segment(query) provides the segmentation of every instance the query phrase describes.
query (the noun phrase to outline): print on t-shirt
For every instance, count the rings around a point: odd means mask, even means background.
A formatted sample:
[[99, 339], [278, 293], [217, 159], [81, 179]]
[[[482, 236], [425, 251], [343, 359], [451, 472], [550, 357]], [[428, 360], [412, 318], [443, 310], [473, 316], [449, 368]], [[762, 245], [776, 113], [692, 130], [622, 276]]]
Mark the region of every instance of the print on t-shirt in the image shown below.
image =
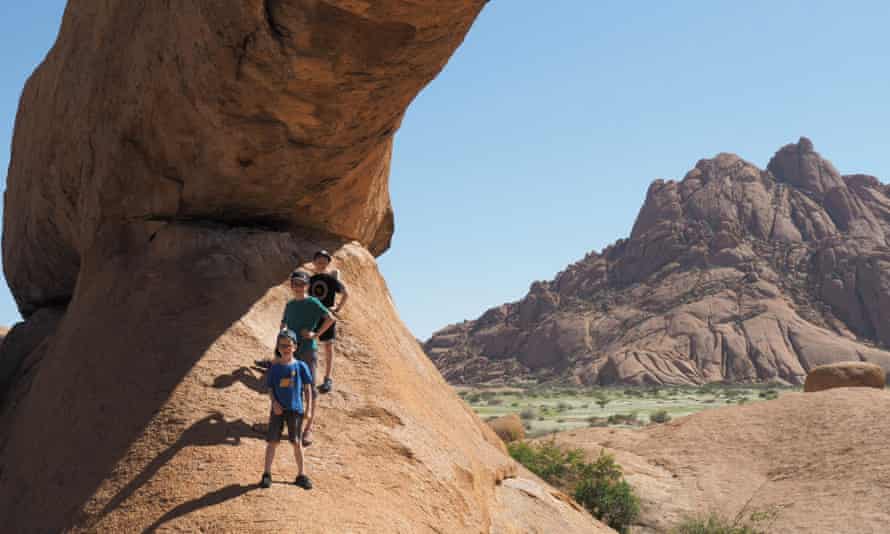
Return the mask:
[[314, 275], [310, 279], [310, 285], [309, 294], [314, 297], [320, 300], [328, 309], [334, 305], [336, 292], [342, 292], [343, 285], [335, 278], [329, 274], [324, 273]]

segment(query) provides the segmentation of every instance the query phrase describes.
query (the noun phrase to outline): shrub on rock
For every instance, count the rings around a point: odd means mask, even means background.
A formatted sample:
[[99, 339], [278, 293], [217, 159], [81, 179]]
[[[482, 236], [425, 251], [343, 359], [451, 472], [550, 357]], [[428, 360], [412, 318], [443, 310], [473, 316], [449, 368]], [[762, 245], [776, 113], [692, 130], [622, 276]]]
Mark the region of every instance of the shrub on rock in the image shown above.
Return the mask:
[[504, 442], [508, 443], [526, 438], [525, 437], [525, 429], [520, 418], [517, 414], [510, 414], [505, 416], [499, 417], [486, 422]]

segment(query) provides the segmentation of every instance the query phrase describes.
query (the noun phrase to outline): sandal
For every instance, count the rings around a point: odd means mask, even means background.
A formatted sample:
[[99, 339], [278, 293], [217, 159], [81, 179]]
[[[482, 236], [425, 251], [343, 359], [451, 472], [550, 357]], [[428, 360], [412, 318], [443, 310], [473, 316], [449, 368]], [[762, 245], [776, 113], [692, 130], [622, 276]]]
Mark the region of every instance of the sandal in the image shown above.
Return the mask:
[[330, 377], [326, 377], [323, 382], [318, 388], [319, 392], [323, 394], [329, 393], [332, 389], [332, 380]]

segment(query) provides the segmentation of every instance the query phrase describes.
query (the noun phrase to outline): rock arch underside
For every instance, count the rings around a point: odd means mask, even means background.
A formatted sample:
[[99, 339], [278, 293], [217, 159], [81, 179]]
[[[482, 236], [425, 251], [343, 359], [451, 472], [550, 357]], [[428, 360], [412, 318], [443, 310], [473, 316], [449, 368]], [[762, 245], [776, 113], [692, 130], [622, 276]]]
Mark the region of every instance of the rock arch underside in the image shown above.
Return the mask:
[[[410, 101], [443, 67], [484, 5], [482, 0], [246, 0], [239, 2], [69, 1], [57, 41], [24, 89], [17, 118], [5, 200], [3, 250], [5, 275], [25, 320], [10, 331], [0, 350], [4, 396], [0, 421], [0, 513], [7, 531], [266, 531], [273, 528], [305, 532], [609, 532], [566, 498], [522, 470], [504, 454], [503, 445], [452, 392], [399, 319], [373, 257], [387, 249], [394, 225], [387, 184], [393, 136]], [[343, 320], [334, 392], [322, 400], [316, 441], [307, 454], [316, 489], [309, 493], [281, 483], [266, 491], [255, 490], [265, 444], [252, 425], [266, 420], [267, 404], [252, 361], [269, 353], [287, 292], [281, 281], [318, 246], [333, 249], [353, 294]], [[279, 450], [276, 480], [290, 480], [293, 461]]]

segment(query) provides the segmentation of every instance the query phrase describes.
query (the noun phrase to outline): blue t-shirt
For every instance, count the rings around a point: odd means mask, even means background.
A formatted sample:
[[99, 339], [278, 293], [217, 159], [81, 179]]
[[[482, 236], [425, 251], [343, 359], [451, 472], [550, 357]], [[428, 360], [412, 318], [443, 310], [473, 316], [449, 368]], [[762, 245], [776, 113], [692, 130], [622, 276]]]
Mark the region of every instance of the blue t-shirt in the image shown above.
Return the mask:
[[307, 297], [300, 300], [292, 300], [288, 302], [284, 310], [282, 321], [288, 328], [296, 333], [299, 337], [299, 345], [297, 351], [298, 354], [317, 350], [317, 343], [315, 339], [308, 340], [302, 337], [301, 331], [305, 329], [310, 331], [314, 330], [319, 324], [329, 313], [328, 309], [315, 297]]
[[303, 385], [312, 383], [311, 373], [307, 365], [302, 361], [294, 359], [289, 363], [275, 363], [269, 370], [267, 376], [267, 384], [274, 393], [274, 397], [284, 410], [295, 411], [302, 415], [304, 411], [302, 396]]

